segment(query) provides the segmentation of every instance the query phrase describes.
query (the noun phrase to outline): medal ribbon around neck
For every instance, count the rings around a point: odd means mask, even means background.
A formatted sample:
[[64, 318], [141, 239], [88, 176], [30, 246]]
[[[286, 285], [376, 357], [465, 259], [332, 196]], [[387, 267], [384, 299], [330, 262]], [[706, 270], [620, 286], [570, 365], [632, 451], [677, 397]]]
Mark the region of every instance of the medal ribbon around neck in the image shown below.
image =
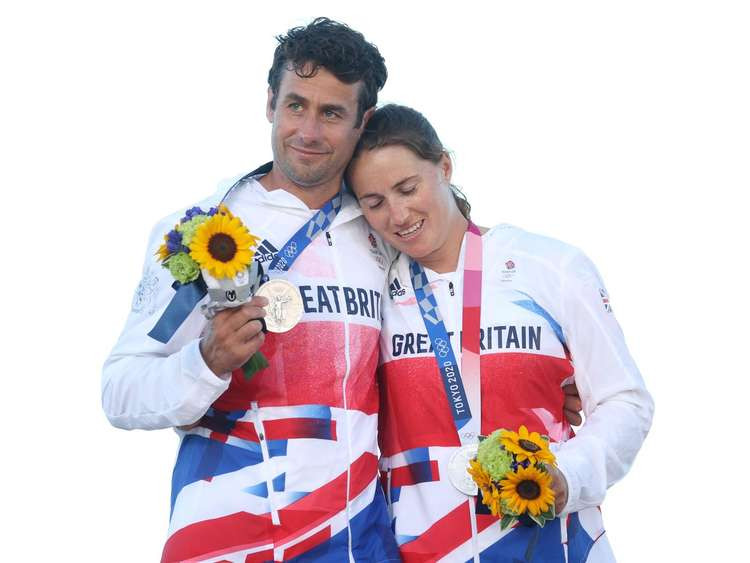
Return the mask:
[[270, 270], [288, 271], [297, 258], [312, 241], [316, 236], [328, 228], [337, 215], [341, 208], [343, 200], [343, 191], [339, 191], [335, 196], [325, 203], [323, 207], [288, 240], [279, 251], [269, 266]]
[[[343, 188], [319, 210], [286, 242], [268, 268], [287, 272], [296, 259], [318, 234], [327, 229], [336, 217], [342, 206]], [[200, 277], [197, 281], [183, 285], [176, 282], [172, 285], [176, 292], [164, 312], [148, 335], [152, 338], [162, 343], [167, 343], [181, 326], [200, 301], [204, 298], [208, 291], [204, 281]], [[239, 185], [259, 173], [267, 173], [271, 169], [269, 165], [264, 165], [236, 182], [226, 193], [221, 202]]]
[[444, 322], [422, 265], [410, 259], [410, 275], [421, 315], [428, 334], [441, 376], [448, 404], [462, 445], [475, 442], [481, 426], [480, 335], [482, 260], [482, 243], [480, 230], [470, 221], [467, 227], [463, 279], [462, 352], [460, 370]]

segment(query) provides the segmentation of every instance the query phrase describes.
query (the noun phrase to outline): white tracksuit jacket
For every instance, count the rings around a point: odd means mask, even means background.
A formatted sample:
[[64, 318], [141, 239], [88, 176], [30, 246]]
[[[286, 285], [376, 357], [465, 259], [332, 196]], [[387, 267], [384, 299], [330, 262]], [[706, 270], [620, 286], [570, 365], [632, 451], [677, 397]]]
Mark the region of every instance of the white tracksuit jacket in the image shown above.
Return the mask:
[[[345, 195], [343, 207], [327, 231], [317, 236], [286, 273], [269, 272], [272, 279], [281, 276], [296, 284], [304, 300], [304, 314], [299, 324], [287, 333], [267, 335], [262, 351], [271, 365], [246, 382], [240, 369], [217, 377], [206, 367], [197, 344], [207, 323], [197, 306], [165, 345], [147, 336], [174, 295], [172, 276], [155, 261], [154, 253], [183, 212], [166, 218], [154, 228], [146, 255], [143, 278], [137, 290], [127, 324], [103, 369], [102, 396], [104, 411], [113, 425], [127, 429], [156, 429], [200, 423], [193, 429], [183, 433], [173, 476], [170, 528], [161, 561], [257, 561], [293, 559], [324, 561], [395, 561], [398, 557], [377, 475], [377, 444], [378, 395], [375, 374], [387, 259], [381, 242], [373, 236], [352, 196]], [[224, 202], [262, 241], [254, 257], [267, 267], [276, 251], [315, 213], [285, 190], [268, 191], [249, 176], [229, 193]], [[219, 202], [226, 190], [199, 204], [205, 210]]]
[[[381, 470], [403, 561], [520, 561], [601, 563], [614, 560], [604, 531], [599, 506], [608, 487], [625, 475], [650, 427], [653, 402], [628, 351], [603, 284], [594, 266], [580, 251], [566, 244], [503, 224], [484, 233], [481, 323], [481, 433], [487, 435], [499, 427], [515, 430], [522, 425], [551, 437], [560, 468], [569, 483], [569, 500], [562, 517], [541, 528], [518, 527], [501, 532], [497, 517], [475, 513], [475, 497], [467, 497], [453, 488], [447, 476], [447, 461], [460, 445], [426, 329], [412, 290], [407, 257], [401, 255], [389, 275], [389, 298], [384, 300], [379, 374], [381, 394], [380, 436]], [[464, 248], [456, 272], [445, 275], [426, 270], [457, 358], [460, 363]], [[574, 438], [564, 418], [562, 385], [575, 378], [587, 419]]]

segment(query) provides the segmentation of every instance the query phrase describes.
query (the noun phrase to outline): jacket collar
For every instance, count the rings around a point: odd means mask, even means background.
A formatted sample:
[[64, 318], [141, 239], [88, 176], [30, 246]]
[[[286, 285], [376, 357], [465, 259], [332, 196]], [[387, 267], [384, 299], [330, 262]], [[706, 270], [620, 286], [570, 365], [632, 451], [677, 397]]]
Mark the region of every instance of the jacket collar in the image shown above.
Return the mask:
[[[309, 210], [303, 202], [288, 192], [274, 196], [274, 192], [267, 192], [258, 182], [259, 177], [269, 173], [273, 166], [273, 162], [268, 162], [248, 173], [234, 178], [226, 182], [222, 182], [214, 196], [214, 200], [218, 203], [225, 201], [230, 194], [244, 186], [256, 181], [262, 190], [268, 203], [274, 205]], [[353, 220], [362, 215], [361, 207], [342, 180], [343, 199], [342, 207], [331, 226], [337, 226]]]

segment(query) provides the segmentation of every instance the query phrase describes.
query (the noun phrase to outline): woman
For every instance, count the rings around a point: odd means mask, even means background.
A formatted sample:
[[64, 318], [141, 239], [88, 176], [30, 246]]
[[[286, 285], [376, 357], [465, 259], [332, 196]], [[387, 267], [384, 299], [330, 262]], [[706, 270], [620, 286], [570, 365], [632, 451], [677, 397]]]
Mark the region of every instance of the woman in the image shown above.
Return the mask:
[[[598, 510], [607, 488], [626, 473], [650, 426], [653, 406], [612, 312], [602, 283], [593, 265], [578, 249], [504, 224], [481, 231], [470, 222], [468, 202], [450, 185], [452, 163], [432, 127], [420, 113], [406, 107], [390, 105], [375, 111], [357, 148], [347, 177], [371, 226], [400, 253], [390, 271], [390, 299], [384, 300], [380, 375], [381, 397], [380, 441], [385, 485], [401, 554], [405, 561], [580, 561], [595, 562], [614, 561]], [[542, 527], [520, 525], [502, 532], [497, 518], [487, 514], [466, 483], [465, 460], [479, 436], [499, 428], [516, 429], [521, 425], [551, 437], [559, 468], [554, 483], [559, 518]], [[563, 385], [576, 378], [587, 420], [575, 438], [563, 418]]]

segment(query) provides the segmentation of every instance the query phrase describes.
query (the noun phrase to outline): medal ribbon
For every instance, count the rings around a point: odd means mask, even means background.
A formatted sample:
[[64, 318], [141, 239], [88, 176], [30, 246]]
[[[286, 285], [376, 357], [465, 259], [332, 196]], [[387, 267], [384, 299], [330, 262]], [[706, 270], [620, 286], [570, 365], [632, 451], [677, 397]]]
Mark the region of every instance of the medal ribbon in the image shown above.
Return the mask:
[[[419, 263], [412, 259], [410, 263], [410, 275], [420, 312], [436, 358], [449, 407], [462, 444], [475, 442], [481, 423], [480, 334], [482, 261], [482, 246], [481, 235], [478, 228], [470, 221], [467, 228], [466, 250], [464, 259], [462, 333], [461, 342], [462, 348], [461, 365], [460, 370], [456, 360], [445, 325], [423, 268]], [[472, 416], [472, 406], [475, 410]]]
[[184, 285], [177, 281], [171, 285], [176, 292], [161, 317], [148, 335], [159, 342], [166, 344], [179, 328], [195, 307], [205, 296], [208, 291], [205, 283], [201, 277], [193, 282]]
[[281, 271], [288, 271], [297, 258], [319, 233], [327, 229], [333, 221], [341, 208], [343, 199], [343, 190], [337, 193], [334, 197], [325, 203], [323, 207], [288, 240], [279, 251], [269, 266], [269, 269], [275, 269]]
[[[287, 272], [297, 258], [319, 233], [327, 229], [336, 217], [343, 204], [343, 188], [332, 198], [284, 244], [268, 268]], [[176, 292], [162, 315], [148, 335], [161, 343], [167, 343], [197, 305], [208, 292], [204, 282], [200, 279], [188, 284], [173, 284]], [[272, 169], [272, 164], [268, 163], [249, 173], [239, 180], [230, 188], [222, 199], [222, 203], [232, 191], [240, 184], [259, 174], [267, 174]]]

